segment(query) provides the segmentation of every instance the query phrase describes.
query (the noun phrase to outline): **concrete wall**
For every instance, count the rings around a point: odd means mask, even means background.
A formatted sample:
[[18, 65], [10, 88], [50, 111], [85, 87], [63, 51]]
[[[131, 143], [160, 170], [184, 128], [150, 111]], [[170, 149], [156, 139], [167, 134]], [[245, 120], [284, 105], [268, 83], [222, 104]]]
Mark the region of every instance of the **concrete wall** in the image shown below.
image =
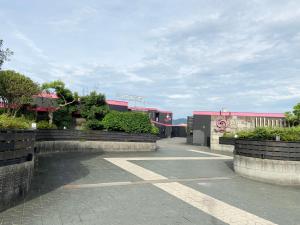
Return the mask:
[[[229, 145], [225, 145], [219, 144], [219, 137], [223, 137], [224, 131], [229, 132], [234, 132], [234, 133], [242, 130], [253, 129], [255, 128], [255, 118], [249, 117], [240, 117], [232, 116], [228, 117], [218, 116], [212, 116], [211, 125], [211, 149], [214, 150], [226, 151], [233, 152], [234, 148], [234, 146]], [[223, 120], [222, 119], [226, 121], [226, 125], [225, 130], [221, 129], [217, 122], [221, 120]]]
[[39, 154], [47, 153], [60, 152], [145, 152], [154, 151], [158, 148], [156, 143], [142, 142], [121, 142], [99, 141], [41, 141], [36, 143], [36, 147]]
[[22, 199], [29, 190], [33, 174], [34, 166], [34, 160], [27, 162], [5, 166], [0, 167], [0, 212], [7, 208], [13, 206], [17, 202]]
[[284, 185], [300, 185], [300, 162], [298, 161], [275, 160], [255, 158], [237, 155], [234, 155], [234, 169], [236, 173], [242, 176], [252, 179], [269, 183]]

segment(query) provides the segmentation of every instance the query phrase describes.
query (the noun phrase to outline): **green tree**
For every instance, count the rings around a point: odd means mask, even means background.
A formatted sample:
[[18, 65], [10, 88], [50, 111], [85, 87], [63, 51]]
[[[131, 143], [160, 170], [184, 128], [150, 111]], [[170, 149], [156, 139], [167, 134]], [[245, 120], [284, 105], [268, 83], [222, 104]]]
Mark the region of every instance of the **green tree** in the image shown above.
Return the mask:
[[106, 103], [105, 95], [94, 91], [89, 94], [89, 95], [81, 97], [80, 102], [80, 113], [82, 117], [86, 118], [87, 122], [87, 127], [91, 129], [102, 129], [103, 127], [101, 121], [108, 112], [109, 110], [108, 106]]
[[79, 97], [78, 99], [78, 95], [75, 91], [74, 94], [70, 89], [66, 88], [64, 82], [57, 80], [58, 81], [54, 81], [42, 84], [42, 90], [49, 92], [53, 89], [59, 98], [58, 100], [59, 110], [55, 111], [56, 112], [50, 111], [49, 112], [49, 124], [53, 124], [53, 122], [60, 128], [66, 127], [68, 128], [71, 126], [72, 122], [72, 113], [76, 111], [77, 109], [78, 103]]
[[293, 107], [293, 113], [297, 119], [298, 124], [300, 121], [300, 103], [299, 103]]
[[32, 96], [39, 93], [40, 90], [38, 84], [34, 82], [29, 78], [21, 74], [11, 70], [4, 70], [0, 72], [0, 97], [5, 106], [7, 113], [15, 117], [17, 113], [23, 105], [31, 104], [32, 100]]
[[300, 123], [300, 103], [299, 103], [293, 107], [293, 111], [291, 112], [287, 112], [285, 113], [285, 117], [289, 127], [299, 125]]
[[1, 68], [3, 64], [3, 63], [9, 59], [9, 55], [10, 57], [13, 53], [10, 49], [6, 48], [7, 49], [2, 49], [3, 44], [3, 40], [0, 40], [0, 71], [1, 69]]
[[297, 121], [297, 117], [291, 112], [286, 112], [285, 114], [285, 118], [287, 123], [289, 127], [294, 126]]

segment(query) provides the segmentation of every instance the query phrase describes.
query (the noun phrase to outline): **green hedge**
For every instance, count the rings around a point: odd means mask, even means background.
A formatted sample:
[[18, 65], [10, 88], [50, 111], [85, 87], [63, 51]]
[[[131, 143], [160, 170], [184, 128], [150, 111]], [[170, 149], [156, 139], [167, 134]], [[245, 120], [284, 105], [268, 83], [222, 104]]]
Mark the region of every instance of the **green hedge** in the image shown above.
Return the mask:
[[44, 120], [43, 121], [39, 121], [37, 124], [37, 129], [57, 129], [57, 126], [54, 124], [50, 125], [48, 121]]
[[[300, 126], [296, 126], [298, 127], [284, 128], [271, 128], [267, 127], [263, 128], [257, 128], [253, 130], [241, 131], [236, 133], [238, 136], [238, 138], [245, 139], [267, 140], [275, 140], [276, 136], [280, 136], [280, 140], [285, 141], [300, 141]], [[225, 136], [223, 137], [234, 137], [234, 133], [227, 133], [223, 135]]]
[[148, 133], [157, 134], [158, 132], [157, 128], [154, 128], [147, 114], [139, 112], [125, 112], [111, 111], [106, 115], [102, 121], [104, 128], [110, 131], [118, 131], [130, 133]]
[[1, 114], [0, 117], [0, 129], [27, 129], [31, 127], [31, 125], [32, 121], [27, 119], [23, 117], [13, 117], [6, 114]]
[[102, 130], [104, 127], [102, 121], [95, 119], [90, 119], [92, 120], [87, 120], [85, 124], [84, 125], [84, 129], [98, 130]]

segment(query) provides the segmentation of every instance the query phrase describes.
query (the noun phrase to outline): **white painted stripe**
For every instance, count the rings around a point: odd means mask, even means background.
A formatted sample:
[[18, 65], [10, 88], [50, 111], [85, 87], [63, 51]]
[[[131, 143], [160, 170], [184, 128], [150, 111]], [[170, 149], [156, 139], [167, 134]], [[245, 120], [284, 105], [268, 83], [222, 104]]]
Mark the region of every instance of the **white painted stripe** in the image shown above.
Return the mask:
[[139, 166], [127, 161], [126, 158], [104, 158], [108, 161], [127, 171], [144, 180], [162, 180], [169, 179], [165, 177], [151, 171], [143, 168]]
[[220, 157], [141, 157], [117, 158], [104, 158], [109, 161], [109, 159], [118, 159], [128, 161], [159, 161], [168, 160], [172, 161], [185, 160], [219, 160], [228, 159], [232, 159], [232, 157], [224, 156]]
[[63, 188], [64, 189], [76, 189], [87, 188], [102, 187], [119, 186], [129, 185], [133, 183], [128, 181], [124, 182], [112, 182], [104, 183], [88, 184], [77, 184], [71, 185], [73, 184], [68, 185], [64, 185]]
[[226, 223], [234, 225], [247, 225], [251, 224], [256, 225], [276, 225], [269, 221], [259, 217], [255, 215], [245, 211], [221, 201], [210, 196], [197, 191], [191, 188], [176, 182], [171, 183], [158, 183], [152, 184], [159, 188], [189, 204], [214, 217]]
[[101, 183], [87, 184], [73, 184], [65, 185], [61, 188], [63, 189], [72, 190], [70, 189], [75, 189], [94, 188], [103, 187], [122, 186], [134, 185], [149, 184], [159, 183], [174, 182], [180, 182], [199, 181], [207, 181], [224, 180], [228, 180], [233, 178], [227, 177], [202, 177], [200, 178], [186, 178], [180, 179], [180, 178], [157, 180], [146, 180], [134, 181], [114, 182]]
[[[188, 187], [177, 182], [172, 182], [170, 183], [158, 183], [152, 184], [157, 187], [193, 206], [206, 213], [226, 223], [234, 225], [251, 225], [249, 224], [258, 225], [276, 225], [269, 221], [252, 214], [241, 209], [237, 208], [219, 200]], [[105, 159], [125, 170], [145, 180], [152, 180], [167, 179], [167, 178], [151, 171], [143, 168], [134, 164], [130, 162], [126, 162], [127, 158], [107, 158]]]
[[194, 152], [198, 153], [205, 154], [213, 156], [216, 156], [224, 158], [232, 159], [233, 157], [220, 154], [208, 152], [203, 151], [199, 150], [195, 150], [191, 149], [192, 150], [188, 150], [186, 151]]

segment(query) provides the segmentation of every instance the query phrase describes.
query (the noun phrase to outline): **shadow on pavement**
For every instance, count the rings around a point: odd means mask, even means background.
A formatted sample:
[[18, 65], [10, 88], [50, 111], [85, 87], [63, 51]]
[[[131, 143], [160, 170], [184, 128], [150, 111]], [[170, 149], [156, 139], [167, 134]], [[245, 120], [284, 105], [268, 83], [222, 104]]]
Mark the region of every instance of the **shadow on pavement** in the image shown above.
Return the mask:
[[31, 187], [28, 194], [22, 199], [12, 204], [10, 207], [14, 207], [25, 202], [32, 200], [52, 191], [65, 185], [69, 184], [86, 176], [91, 172], [89, 170], [82, 162], [98, 156], [103, 153], [55, 153], [53, 154], [42, 155], [38, 156], [38, 163], [35, 164], [35, 170], [32, 182]]

